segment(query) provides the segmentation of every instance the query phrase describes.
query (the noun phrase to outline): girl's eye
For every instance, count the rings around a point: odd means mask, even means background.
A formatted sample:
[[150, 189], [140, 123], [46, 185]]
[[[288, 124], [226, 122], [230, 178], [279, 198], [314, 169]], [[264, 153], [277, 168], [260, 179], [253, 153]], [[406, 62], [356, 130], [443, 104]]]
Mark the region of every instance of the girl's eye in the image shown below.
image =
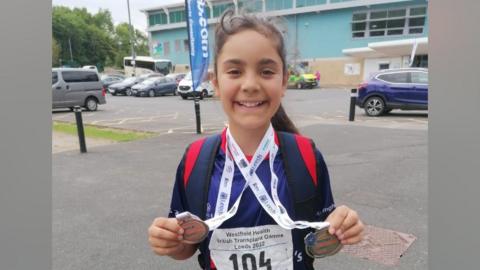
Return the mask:
[[275, 72], [271, 70], [262, 70], [261, 74], [265, 76], [270, 76], [275, 74]]
[[228, 70], [227, 73], [227, 74], [232, 75], [238, 75], [240, 74], [240, 70], [234, 69], [230, 69], [232, 70]]

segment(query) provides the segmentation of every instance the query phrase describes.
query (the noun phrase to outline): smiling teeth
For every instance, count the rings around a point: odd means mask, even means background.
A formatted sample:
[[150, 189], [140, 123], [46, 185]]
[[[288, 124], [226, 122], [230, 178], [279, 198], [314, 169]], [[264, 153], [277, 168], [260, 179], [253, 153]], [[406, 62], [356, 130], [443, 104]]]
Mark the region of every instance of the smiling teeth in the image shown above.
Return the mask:
[[262, 102], [237, 102], [241, 105], [247, 107], [255, 107], [260, 105], [264, 102], [260, 101]]

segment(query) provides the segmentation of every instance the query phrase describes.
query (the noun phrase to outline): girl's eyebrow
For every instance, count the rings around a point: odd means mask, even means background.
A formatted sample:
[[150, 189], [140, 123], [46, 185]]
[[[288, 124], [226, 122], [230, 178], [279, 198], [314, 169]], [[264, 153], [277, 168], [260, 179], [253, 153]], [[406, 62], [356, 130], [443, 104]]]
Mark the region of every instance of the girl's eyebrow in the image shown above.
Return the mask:
[[230, 64], [237, 65], [245, 65], [245, 62], [240, 59], [228, 59], [224, 61], [223, 64], [226, 65]]
[[[263, 65], [261, 66], [268, 65], [278, 65], [278, 63], [274, 60], [270, 58], [262, 58], [258, 61], [258, 65]], [[245, 61], [244, 61], [240, 59], [228, 59], [223, 62], [224, 65], [232, 64], [235, 65], [244, 65], [246, 64]]]
[[263, 66], [264, 65], [277, 65], [278, 63], [272, 59], [270, 58], [262, 58], [258, 63], [258, 64]]

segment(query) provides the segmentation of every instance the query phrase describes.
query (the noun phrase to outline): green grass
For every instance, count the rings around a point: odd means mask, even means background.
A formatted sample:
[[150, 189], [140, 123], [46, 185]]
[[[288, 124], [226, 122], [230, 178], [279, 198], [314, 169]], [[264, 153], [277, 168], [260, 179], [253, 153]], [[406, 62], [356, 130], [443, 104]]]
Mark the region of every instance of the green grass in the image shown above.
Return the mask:
[[[125, 142], [143, 139], [153, 137], [156, 133], [146, 132], [139, 132], [108, 128], [101, 127], [89, 125], [84, 125], [85, 137], [92, 138], [106, 139], [118, 142]], [[65, 133], [77, 136], [77, 131], [76, 124], [63, 122], [53, 121], [53, 131]]]

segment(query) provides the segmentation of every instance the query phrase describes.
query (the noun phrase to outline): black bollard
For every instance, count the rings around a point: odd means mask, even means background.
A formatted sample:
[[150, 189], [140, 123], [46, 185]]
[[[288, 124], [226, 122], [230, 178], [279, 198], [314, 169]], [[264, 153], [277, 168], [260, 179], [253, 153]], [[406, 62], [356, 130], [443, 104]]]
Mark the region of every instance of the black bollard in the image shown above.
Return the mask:
[[80, 148], [80, 152], [82, 153], [86, 153], [87, 151], [85, 140], [84, 130], [83, 126], [83, 122], [81, 112], [81, 107], [79, 106], [75, 106], [74, 109], [75, 117], [76, 119], [77, 131], [79, 139]]
[[350, 100], [350, 108], [349, 117], [349, 121], [354, 121], [355, 113], [356, 100], [358, 95], [357, 94], [357, 89], [353, 88], [355, 89], [351, 89]]
[[201, 125], [200, 112], [200, 108], [199, 99], [196, 95], [194, 98], [194, 103], [196, 119], [196, 128], [197, 134], [201, 134]]

